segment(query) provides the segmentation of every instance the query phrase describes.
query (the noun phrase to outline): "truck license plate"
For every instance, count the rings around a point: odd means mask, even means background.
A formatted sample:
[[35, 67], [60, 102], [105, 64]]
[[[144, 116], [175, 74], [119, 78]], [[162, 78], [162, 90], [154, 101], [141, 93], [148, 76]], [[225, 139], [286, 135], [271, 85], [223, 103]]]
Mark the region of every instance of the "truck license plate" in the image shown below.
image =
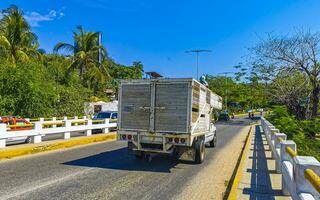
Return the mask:
[[162, 143], [162, 137], [152, 136], [142, 136], [141, 141], [142, 142], [157, 143]]

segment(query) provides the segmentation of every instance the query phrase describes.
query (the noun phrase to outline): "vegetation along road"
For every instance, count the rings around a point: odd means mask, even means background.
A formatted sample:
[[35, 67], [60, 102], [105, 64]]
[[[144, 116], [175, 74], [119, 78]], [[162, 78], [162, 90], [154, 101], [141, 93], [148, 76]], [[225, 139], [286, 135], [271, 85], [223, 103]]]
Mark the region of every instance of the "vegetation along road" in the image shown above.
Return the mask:
[[[168, 159], [160, 155], [153, 158], [151, 162], [139, 160], [132, 156], [127, 155], [125, 143], [118, 141], [101, 143], [82, 147], [23, 157], [1, 162], [0, 173], [1, 180], [0, 185], [0, 199], [115, 199], [185, 199], [186, 195], [190, 199], [218, 199], [222, 198], [234, 169], [249, 128], [250, 121], [246, 119], [239, 119], [224, 123], [217, 123], [218, 143], [216, 148], [206, 148], [206, 161], [200, 165], [178, 162], [173, 159]], [[201, 188], [201, 190], [196, 190], [192, 187]]]

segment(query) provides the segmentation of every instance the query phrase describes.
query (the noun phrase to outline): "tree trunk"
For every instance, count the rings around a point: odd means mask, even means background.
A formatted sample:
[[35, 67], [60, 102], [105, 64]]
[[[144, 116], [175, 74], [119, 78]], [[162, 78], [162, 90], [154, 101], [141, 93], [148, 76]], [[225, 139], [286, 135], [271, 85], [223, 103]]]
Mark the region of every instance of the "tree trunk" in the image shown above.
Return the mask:
[[317, 115], [318, 110], [319, 106], [319, 99], [320, 87], [315, 80], [315, 83], [312, 84], [313, 86], [311, 99], [312, 101], [312, 117], [316, 117]]

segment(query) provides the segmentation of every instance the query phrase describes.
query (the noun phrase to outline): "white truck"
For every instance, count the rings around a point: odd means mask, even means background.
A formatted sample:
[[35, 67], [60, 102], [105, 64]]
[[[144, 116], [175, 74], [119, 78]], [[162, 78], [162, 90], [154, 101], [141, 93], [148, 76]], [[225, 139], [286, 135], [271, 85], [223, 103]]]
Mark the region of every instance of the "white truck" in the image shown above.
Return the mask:
[[222, 98], [197, 81], [191, 78], [178, 78], [174, 79], [154, 79], [132, 80], [122, 80], [119, 88], [118, 121], [118, 140], [128, 141], [128, 149], [130, 154], [134, 154], [138, 158], [149, 156], [154, 153], [161, 153], [174, 154], [178, 159], [202, 163], [205, 157], [205, 144], [215, 147], [217, 140], [216, 129], [212, 122], [212, 113], [213, 109], [222, 110]]

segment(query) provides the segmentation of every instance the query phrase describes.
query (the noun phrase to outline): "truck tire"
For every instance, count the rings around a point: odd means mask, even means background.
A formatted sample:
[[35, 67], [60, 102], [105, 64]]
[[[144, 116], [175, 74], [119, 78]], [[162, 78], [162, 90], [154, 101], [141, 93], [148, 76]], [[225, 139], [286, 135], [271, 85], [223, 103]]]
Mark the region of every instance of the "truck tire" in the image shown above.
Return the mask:
[[217, 139], [216, 133], [215, 135], [212, 140], [211, 140], [209, 144], [211, 148], [212, 147], [216, 147]]
[[139, 159], [140, 160], [144, 158], [145, 156], [144, 152], [136, 152], [135, 155], [136, 159]]
[[205, 155], [205, 145], [203, 140], [201, 139], [197, 140], [195, 142], [195, 162], [196, 164], [200, 164], [204, 161]]

